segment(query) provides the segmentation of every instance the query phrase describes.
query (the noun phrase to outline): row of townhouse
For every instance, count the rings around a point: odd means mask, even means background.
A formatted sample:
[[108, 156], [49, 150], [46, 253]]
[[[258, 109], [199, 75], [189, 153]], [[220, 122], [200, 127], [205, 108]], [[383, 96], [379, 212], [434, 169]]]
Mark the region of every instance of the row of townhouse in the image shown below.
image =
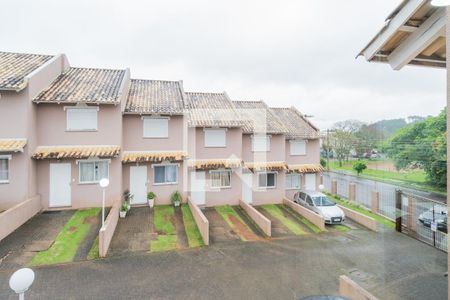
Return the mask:
[[294, 108], [269, 108], [263, 101], [232, 101], [226, 93], [207, 93], [185, 92], [181, 81], [170, 81], [131, 79], [129, 69], [120, 70], [71, 67], [65, 55], [56, 56], [0, 52], [0, 209], [6, 209], [31, 197], [40, 196], [43, 209], [55, 209], [93, 207], [101, 205], [101, 194], [98, 183], [101, 178], [108, 177], [111, 182], [105, 193], [108, 206], [120, 199], [124, 190], [129, 189], [134, 196], [132, 201], [134, 205], [146, 203], [147, 192], [152, 191], [157, 195], [156, 204], [170, 203], [170, 195], [177, 190], [202, 206], [237, 204], [240, 199], [256, 204], [276, 203], [300, 189], [316, 189], [320, 179], [319, 148], [319, 130]]

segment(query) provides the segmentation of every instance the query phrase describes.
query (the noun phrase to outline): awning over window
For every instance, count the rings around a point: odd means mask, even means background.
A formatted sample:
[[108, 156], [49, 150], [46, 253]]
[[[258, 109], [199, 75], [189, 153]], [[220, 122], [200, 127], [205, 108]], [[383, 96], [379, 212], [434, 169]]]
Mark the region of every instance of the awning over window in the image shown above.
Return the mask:
[[324, 171], [323, 167], [319, 164], [300, 164], [296, 165], [288, 165], [288, 167], [289, 171], [301, 173], [311, 173], [322, 172]]
[[120, 147], [115, 145], [104, 145], [74, 146], [69, 145], [65, 146], [38, 146], [32, 157], [36, 159], [54, 159], [71, 158], [75, 158], [79, 159], [93, 157], [109, 158], [118, 156], [120, 151]]
[[269, 162], [257, 162], [245, 163], [245, 167], [252, 171], [252, 172], [257, 171], [279, 171], [286, 170], [287, 168], [286, 163], [283, 161], [273, 161]]
[[25, 139], [0, 139], [0, 152], [23, 152], [23, 150], [27, 143], [27, 140]]
[[239, 168], [241, 165], [241, 159], [237, 159], [231, 158], [233, 159], [216, 159], [194, 160], [190, 160], [188, 164], [190, 168], [193, 168], [201, 170], [202, 169], [209, 169], [230, 168]]
[[182, 151], [157, 151], [159, 152], [153, 151], [123, 151], [122, 162], [126, 163], [139, 162], [151, 162], [174, 161], [181, 161], [187, 156], [186, 152]]

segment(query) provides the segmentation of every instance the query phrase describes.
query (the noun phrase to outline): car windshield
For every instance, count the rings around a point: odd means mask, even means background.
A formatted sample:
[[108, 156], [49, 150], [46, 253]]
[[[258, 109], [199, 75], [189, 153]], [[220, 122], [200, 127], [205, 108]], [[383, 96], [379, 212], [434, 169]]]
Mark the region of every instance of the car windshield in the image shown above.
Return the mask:
[[314, 196], [316, 197], [312, 197], [312, 198], [314, 202], [315, 206], [333, 206], [336, 204], [327, 197], [325, 196]]

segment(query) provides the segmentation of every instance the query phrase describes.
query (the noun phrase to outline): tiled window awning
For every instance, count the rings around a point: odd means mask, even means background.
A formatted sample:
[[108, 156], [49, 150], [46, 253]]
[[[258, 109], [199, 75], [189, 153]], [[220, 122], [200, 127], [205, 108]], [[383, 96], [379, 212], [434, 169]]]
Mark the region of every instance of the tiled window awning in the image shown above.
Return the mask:
[[269, 162], [257, 162], [245, 163], [245, 167], [252, 171], [252, 172], [257, 171], [279, 171], [286, 170], [287, 168], [286, 163], [283, 161], [273, 161]]
[[232, 158], [230, 159], [214, 159], [194, 160], [190, 160], [188, 164], [190, 168], [194, 168], [199, 170], [206, 169], [232, 168], [238, 168], [240, 167], [242, 162], [241, 159], [236, 158]]
[[324, 171], [323, 167], [319, 164], [300, 164], [296, 165], [288, 165], [288, 167], [289, 171], [301, 173], [311, 173], [322, 172]]
[[27, 143], [27, 140], [25, 139], [0, 139], [0, 152], [23, 152], [23, 150]]
[[174, 161], [181, 161], [187, 156], [186, 152], [182, 151], [157, 151], [159, 152], [153, 151], [123, 151], [122, 162], [126, 163], [139, 162], [151, 162]]
[[35, 151], [32, 157], [36, 159], [53, 159], [72, 158], [81, 159], [85, 158], [94, 157], [109, 158], [118, 156], [120, 152], [120, 147], [115, 145], [92, 145], [74, 146], [68, 145], [66, 146], [39, 146]]

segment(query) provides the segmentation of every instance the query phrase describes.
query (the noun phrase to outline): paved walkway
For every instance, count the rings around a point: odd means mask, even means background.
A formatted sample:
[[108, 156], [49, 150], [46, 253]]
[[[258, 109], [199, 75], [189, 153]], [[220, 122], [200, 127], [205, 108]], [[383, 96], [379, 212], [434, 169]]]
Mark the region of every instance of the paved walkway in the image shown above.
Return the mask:
[[[66, 265], [35, 268], [36, 280], [27, 295], [27, 299], [246, 299], [297, 299], [314, 294], [336, 294], [338, 290], [338, 275], [347, 274], [380, 299], [425, 299], [442, 300], [447, 299], [447, 278], [443, 276], [447, 268], [447, 254], [402, 234], [391, 231], [376, 233], [365, 230], [353, 230], [346, 233], [328, 233], [268, 241], [247, 243], [242, 242], [218, 243], [208, 247], [150, 254], [144, 253], [113, 257], [98, 261], [73, 263]], [[0, 299], [17, 299], [7, 286], [11, 271], [0, 271]]]
[[202, 211], [209, 222], [209, 226], [210, 242], [211, 244], [225, 242], [241, 240], [239, 237], [225, 221], [219, 213], [213, 208], [207, 208]]
[[35, 216], [7, 237], [0, 242], [0, 269], [13, 269], [24, 265], [30, 261], [37, 252], [47, 250], [53, 243], [56, 237], [70, 218], [71, 218], [75, 211], [71, 210], [67, 210], [65, 211], [45, 212]]

